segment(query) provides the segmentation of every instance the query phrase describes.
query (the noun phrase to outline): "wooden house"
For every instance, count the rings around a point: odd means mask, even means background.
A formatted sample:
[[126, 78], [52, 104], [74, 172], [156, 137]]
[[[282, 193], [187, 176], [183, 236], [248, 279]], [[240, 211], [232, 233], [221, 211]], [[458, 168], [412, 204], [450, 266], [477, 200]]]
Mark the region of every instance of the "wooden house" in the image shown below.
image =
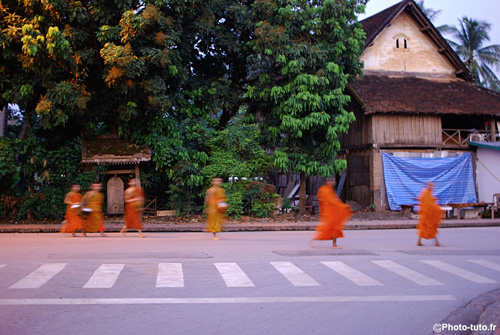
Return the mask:
[[468, 139], [496, 141], [496, 123], [500, 118], [500, 94], [472, 84], [472, 76], [464, 64], [430, 21], [412, 0], [405, 0], [361, 22], [366, 34], [366, 48], [362, 57], [364, 64], [364, 74], [349, 89], [352, 100], [348, 109], [355, 113], [356, 120], [341, 141], [348, 163], [347, 178], [344, 190], [345, 199], [356, 201], [363, 207], [373, 204], [379, 209], [388, 209], [385, 189], [381, 153], [385, 152], [402, 157], [452, 157], [467, 152], [474, 153], [476, 148], [468, 145]]

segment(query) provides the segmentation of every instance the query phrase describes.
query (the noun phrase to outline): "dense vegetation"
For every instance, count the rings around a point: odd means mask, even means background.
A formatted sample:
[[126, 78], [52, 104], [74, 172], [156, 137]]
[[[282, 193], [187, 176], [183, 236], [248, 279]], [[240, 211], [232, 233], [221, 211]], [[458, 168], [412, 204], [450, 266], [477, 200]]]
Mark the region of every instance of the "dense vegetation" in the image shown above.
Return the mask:
[[[79, 183], [85, 188], [93, 179], [104, 178], [95, 171], [82, 171], [81, 160], [81, 139], [101, 134], [115, 134], [153, 149], [152, 162], [141, 165], [141, 178], [148, 194], [158, 197], [160, 205], [188, 203], [190, 209], [201, 210], [203, 194], [212, 177], [239, 177], [240, 182], [226, 185], [233, 217], [241, 215], [246, 207], [252, 215], [267, 216], [273, 196], [258, 190], [260, 184], [242, 183], [241, 178], [265, 178], [266, 173], [275, 169], [287, 173], [329, 176], [345, 168], [345, 161], [337, 158], [339, 136], [347, 130], [355, 116], [344, 108], [349, 100], [344, 88], [361, 72], [360, 56], [364, 45], [364, 35], [356, 16], [364, 10], [365, 0], [330, 0], [318, 1], [280, 0], [125, 0], [103, 1], [49, 0], [4, 0], [0, 5], [0, 94], [0, 108], [9, 107], [10, 124], [0, 142], [0, 214], [25, 218], [29, 212], [38, 218], [62, 216], [64, 195], [72, 183]], [[301, 210], [304, 210], [305, 188], [301, 192]]]

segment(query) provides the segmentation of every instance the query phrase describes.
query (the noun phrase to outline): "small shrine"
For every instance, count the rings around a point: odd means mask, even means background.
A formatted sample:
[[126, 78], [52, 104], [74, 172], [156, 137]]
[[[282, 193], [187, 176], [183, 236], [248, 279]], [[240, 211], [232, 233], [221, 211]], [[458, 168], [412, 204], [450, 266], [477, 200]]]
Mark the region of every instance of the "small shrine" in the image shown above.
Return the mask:
[[82, 162], [85, 170], [89, 170], [93, 169], [95, 165], [109, 164], [107, 172], [101, 172], [112, 176], [107, 182], [106, 186], [107, 204], [107, 214], [123, 214], [124, 206], [123, 193], [125, 188], [125, 184], [123, 180], [119, 175], [135, 175], [139, 180], [140, 172], [139, 163], [151, 160], [151, 150], [144, 145], [140, 145], [127, 140], [123, 139], [116, 135], [102, 135], [82, 140]]

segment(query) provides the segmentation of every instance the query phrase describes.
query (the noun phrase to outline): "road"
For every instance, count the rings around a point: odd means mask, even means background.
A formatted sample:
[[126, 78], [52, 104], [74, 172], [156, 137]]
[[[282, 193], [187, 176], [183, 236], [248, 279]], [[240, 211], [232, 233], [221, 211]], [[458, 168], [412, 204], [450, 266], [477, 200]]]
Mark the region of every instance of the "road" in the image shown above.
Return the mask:
[[345, 231], [346, 238], [338, 240], [343, 250], [332, 250], [328, 241], [315, 241], [313, 249], [308, 245], [311, 231], [221, 233], [219, 241], [213, 241], [207, 233], [150, 233], [142, 240], [135, 233], [128, 233], [125, 238], [113, 232], [104, 237], [90, 234], [87, 238], [58, 234], [0, 234], [0, 335], [69, 334], [75, 335], [106, 334], [239, 334], [432, 334], [432, 326], [446, 318], [449, 313], [477, 296], [500, 287], [500, 227], [450, 228], [440, 230], [441, 248], [434, 247], [429, 240], [424, 247], [416, 247], [415, 230], [379, 230]]

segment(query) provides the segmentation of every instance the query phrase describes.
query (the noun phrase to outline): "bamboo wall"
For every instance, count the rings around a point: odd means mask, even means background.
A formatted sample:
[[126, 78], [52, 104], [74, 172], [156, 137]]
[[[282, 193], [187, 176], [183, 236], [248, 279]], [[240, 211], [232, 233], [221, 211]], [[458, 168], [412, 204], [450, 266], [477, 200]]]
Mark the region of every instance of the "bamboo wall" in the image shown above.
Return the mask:
[[376, 114], [371, 117], [371, 125], [366, 125], [372, 127], [372, 131], [373, 137], [372, 141], [380, 147], [389, 146], [436, 146], [440, 147], [442, 144], [442, 136], [441, 117], [430, 115], [412, 115], [390, 114]]

